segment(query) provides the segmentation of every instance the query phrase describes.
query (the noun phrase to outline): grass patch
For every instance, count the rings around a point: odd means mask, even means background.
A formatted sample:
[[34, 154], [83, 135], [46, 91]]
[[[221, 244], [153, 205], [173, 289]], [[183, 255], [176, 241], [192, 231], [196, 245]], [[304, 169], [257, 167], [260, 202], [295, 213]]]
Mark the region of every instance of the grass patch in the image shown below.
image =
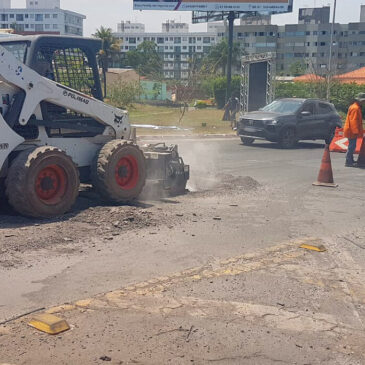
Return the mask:
[[[191, 110], [187, 111], [180, 125], [179, 123], [180, 113], [179, 108], [166, 107], [145, 105], [141, 104], [136, 104], [134, 107], [129, 109], [130, 119], [132, 124], [144, 124], [160, 126], [175, 126], [193, 130], [187, 131], [166, 130], [138, 129], [138, 135], [167, 134], [234, 134], [229, 124], [231, 123], [222, 121], [223, 111], [213, 108]], [[202, 127], [203, 123], [206, 123], [206, 127]]]

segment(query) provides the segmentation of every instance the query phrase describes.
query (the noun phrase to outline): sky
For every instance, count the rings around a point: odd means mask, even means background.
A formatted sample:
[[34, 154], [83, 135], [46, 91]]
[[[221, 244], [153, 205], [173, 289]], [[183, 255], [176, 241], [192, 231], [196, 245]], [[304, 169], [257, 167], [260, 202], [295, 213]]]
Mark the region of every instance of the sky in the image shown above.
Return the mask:
[[[133, 11], [133, 0], [61, 0], [61, 8], [81, 13], [86, 15], [87, 19], [85, 20], [84, 29], [85, 36], [89, 36], [94, 33], [96, 29], [102, 25], [116, 30], [117, 23], [123, 20], [127, 20], [140, 22], [146, 24], [146, 31], [156, 32], [161, 30], [161, 23], [167, 20], [173, 20], [191, 23], [191, 12], [176, 12], [146, 11]], [[358, 22], [360, 18], [360, 5], [365, 4], [365, 0], [338, 0], [336, 21], [341, 23]], [[297, 16], [299, 7], [308, 7], [329, 5], [333, 5], [334, 0], [294, 0], [294, 13], [279, 15], [273, 17], [273, 24], [292, 24], [297, 22]], [[25, 0], [12, 0], [12, 8], [25, 8]], [[202, 31], [206, 30], [206, 25], [201, 24], [189, 27], [193, 31]]]

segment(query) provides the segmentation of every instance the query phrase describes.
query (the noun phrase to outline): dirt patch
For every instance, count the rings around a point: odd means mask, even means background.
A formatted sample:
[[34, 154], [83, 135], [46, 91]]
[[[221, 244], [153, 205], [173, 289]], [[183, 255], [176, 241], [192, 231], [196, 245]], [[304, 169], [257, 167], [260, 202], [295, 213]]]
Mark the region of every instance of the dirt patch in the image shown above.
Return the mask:
[[[83, 244], [87, 243], [92, 246], [96, 240], [112, 241], [117, 237], [128, 231], [148, 229], [153, 230], [158, 227], [163, 226], [171, 227], [187, 219], [183, 208], [181, 215], [176, 213], [176, 206], [180, 204], [179, 198], [161, 199], [157, 202], [137, 202], [133, 205], [115, 206], [106, 205], [89, 186], [83, 186], [73, 211], [58, 219], [40, 220], [26, 218], [18, 215], [5, 205], [0, 208], [0, 267], [12, 267], [21, 265], [23, 258], [22, 253], [29, 251], [44, 250], [51, 250], [58, 254], [71, 254], [85, 249]], [[219, 179], [213, 176], [200, 180], [203, 187], [208, 178], [211, 188], [200, 192], [190, 193], [180, 198], [188, 201], [195, 198], [197, 194], [201, 197], [252, 192], [260, 187], [259, 183], [250, 177], [237, 177], [230, 175], [221, 175]]]
[[193, 185], [188, 186], [189, 190], [196, 195], [213, 195], [222, 194], [226, 195], [232, 193], [244, 193], [256, 191], [263, 186], [257, 181], [249, 176], [235, 176], [227, 174], [218, 175], [214, 174], [202, 176], [195, 180]]
[[58, 253], [71, 253], [80, 249], [81, 243], [87, 241], [92, 243], [95, 239], [110, 241], [128, 231], [171, 224], [171, 219], [166, 212], [149, 204], [136, 201], [134, 205], [114, 206], [106, 205], [89, 187], [82, 187], [79, 197], [72, 212], [60, 218], [44, 220], [26, 218], [18, 215], [7, 206], [3, 204], [0, 209], [0, 267], [12, 267], [21, 264], [21, 254], [25, 252], [45, 249], [54, 250]]

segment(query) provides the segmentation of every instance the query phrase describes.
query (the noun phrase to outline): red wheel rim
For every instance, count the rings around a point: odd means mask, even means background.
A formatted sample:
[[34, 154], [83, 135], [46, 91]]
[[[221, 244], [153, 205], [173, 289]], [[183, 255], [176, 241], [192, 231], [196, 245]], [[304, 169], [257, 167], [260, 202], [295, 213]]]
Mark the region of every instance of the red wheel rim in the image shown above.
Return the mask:
[[63, 197], [66, 191], [67, 183], [67, 177], [65, 172], [63, 168], [57, 165], [49, 165], [40, 171], [36, 179], [35, 188], [36, 193], [39, 199], [40, 199], [47, 204], [57, 204]]
[[115, 178], [118, 185], [123, 189], [128, 190], [133, 189], [137, 185], [139, 177], [139, 173], [137, 160], [131, 154], [120, 159], [117, 164], [115, 168]]

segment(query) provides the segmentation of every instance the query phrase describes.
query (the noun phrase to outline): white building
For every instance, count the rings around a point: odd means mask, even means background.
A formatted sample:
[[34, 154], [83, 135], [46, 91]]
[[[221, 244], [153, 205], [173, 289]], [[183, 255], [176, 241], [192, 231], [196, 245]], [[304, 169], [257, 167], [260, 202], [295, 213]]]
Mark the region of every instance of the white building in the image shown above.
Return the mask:
[[78, 13], [66, 10], [60, 9], [60, 0], [26, 0], [26, 8], [19, 9], [17, 8], [11, 8], [11, 0], [0, 0], [0, 29], [14, 29], [17, 33], [25, 35], [30, 34], [50, 34], [73, 35], [83, 36], [83, 22], [86, 17]]
[[186, 23], [182, 23], [176, 22], [173, 20], [169, 20], [171, 21], [166, 21], [166, 22], [162, 24], [162, 32], [173, 33], [188, 33], [189, 31], [189, 25]]
[[132, 23], [129, 21], [121, 21], [121, 22], [117, 24], [117, 32], [120, 33], [130, 33], [141, 32], [145, 32], [145, 25], [141, 23]]
[[184, 23], [174, 23], [174, 27], [167, 30], [164, 23], [162, 32], [149, 33], [144, 31], [140, 32], [119, 32], [112, 34], [121, 41], [121, 53], [125, 55], [128, 51], [135, 50], [143, 41], [151, 41], [156, 44], [156, 48], [163, 60], [163, 70], [165, 78], [178, 79], [187, 79], [189, 76], [189, 72], [191, 65], [191, 60], [195, 58], [201, 58], [209, 52], [212, 46], [217, 43], [217, 34], [214, 32], [202, 32], [196, 33], [188, 32], [188, 25], [181, 26], [176, 30], [175, 25]]
[[50, 8], [52, 9], [56, 8], [60, 8], [60, 0], [26, 0], [26, 8], [29, 9], [31, 8], [36, 9], [45, 9]]

